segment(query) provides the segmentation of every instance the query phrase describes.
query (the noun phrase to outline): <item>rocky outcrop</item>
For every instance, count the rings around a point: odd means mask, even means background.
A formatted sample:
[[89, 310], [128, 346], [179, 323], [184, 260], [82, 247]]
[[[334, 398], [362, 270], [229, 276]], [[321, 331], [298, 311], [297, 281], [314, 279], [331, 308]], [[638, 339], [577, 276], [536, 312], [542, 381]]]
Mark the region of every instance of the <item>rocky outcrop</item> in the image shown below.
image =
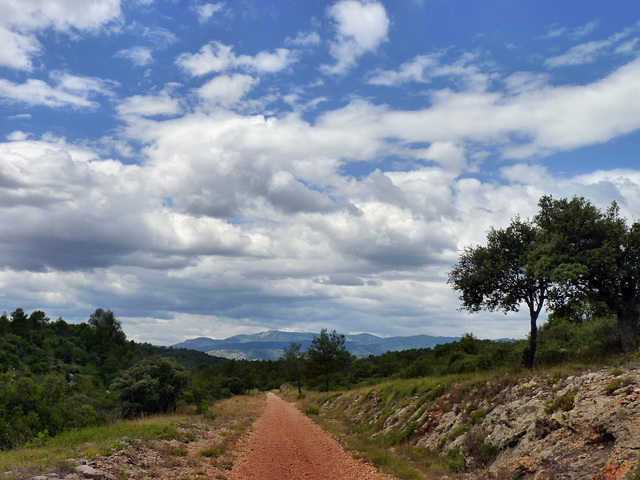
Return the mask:
[[[637, 465], [640, 454], [640, 370], [634, 369], [620, 376], [608, 369], [562, 378], [535, 378], [523, 384], [509, 386], [492, 398], [485, 398], [479, 405], [467, 405], [464, 409], [459, 405], [443, 415], [438, 422], [423, 425], [422, 434], [416, 444], [445, 450], [458, 449], [468, 457], [468, 466], [473, 469], [483, 468], [482, 477], [500, 479], [583, 479], [606, 480], [621, 479]], [[485, 452], [485, 465], [481, 465], [479, 458], [478, 451]], [[451, 432], [458, 433], [451, 439]]]
[[[413, 434], [406, 436], [413, 444], [444, 454], [456, 452], [466, 459], [465, 471], [468, 478], [511, 480], [575, 479], [610, 480], [624, 479], [640, 463], [640, 367], [628, 366], [623, 369], [610, 367], [567, 376], [558, 373], [547, 376], [533, 376], [517, 383], [511, 379], [471, 380], [449, 385], [442, 396], [413, 395], [413, 398], [395, 399], [397, 405], [386, 405], [387, 413], [380, 407], [377, 398], [384, 392], [375, 388], [359, 395], [352, 416], [359, 421], [379, 425], [379, 435], [388, 435], [413, 429]], [[337, 397], [324, 405], [325, 410], [334, 407], [350, 410], [346, 400]]]

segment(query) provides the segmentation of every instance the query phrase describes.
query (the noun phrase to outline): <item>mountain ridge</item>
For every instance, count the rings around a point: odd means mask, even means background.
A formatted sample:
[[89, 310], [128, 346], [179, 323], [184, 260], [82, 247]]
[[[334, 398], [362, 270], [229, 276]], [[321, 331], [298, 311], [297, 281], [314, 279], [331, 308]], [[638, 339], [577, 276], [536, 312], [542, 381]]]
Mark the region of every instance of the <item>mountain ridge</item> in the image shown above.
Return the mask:
[[[292, 342], [301, 343], [304, 351], [310, 346], [313, 338], [319, 334], [310, 332], [288, 332], [276, 330], [269, 330], [253, 334], [242, 334], [222, 339], [213, 339], [206, 337], [199, 337], [175, 344], [171, 348], [185, 348], [205, 352], [218, 357], [251, 360], [277, 360], [282, 354], [284, 348]], [[457, 341], [461, 337], [452, 337], [423, 335], [382, 337], [367, 333], [345, 335], [345, 346], [348, 351], [357, 357], [366, 357], [370, 355], [378, 355], [391, 351], [396, 351], [417, 348], [431, 348], [437, 345]]]

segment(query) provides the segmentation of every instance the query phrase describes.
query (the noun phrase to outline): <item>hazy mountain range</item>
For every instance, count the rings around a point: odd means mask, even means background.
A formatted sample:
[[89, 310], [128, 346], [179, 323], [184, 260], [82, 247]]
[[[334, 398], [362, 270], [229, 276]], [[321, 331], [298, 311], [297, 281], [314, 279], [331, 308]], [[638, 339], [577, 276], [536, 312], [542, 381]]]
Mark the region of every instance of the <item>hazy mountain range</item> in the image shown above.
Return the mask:
[[[275, 360], [282, 356], [283, 349], [293, 342], [302, 343], [302, 349], [307, 350], [315, 334], [277, 331], [271, 330], [251, 335], [239, 335], [220, 340], [203, 337], [192, 339], [173, 345], [173, 348], [186, 348], [205, 352], [218, 357], [253, 360]], [[416, 348], [429, 348], [434, 346], [459, 340], [459, 337], [444, 337], [424, 335], [420, 335], [401, 337], [380, 337], [367, 333], [354, 335], [345, 335], [345, 345], [348, 351], [358, 357], [365, 357], [371, 355], [379, 355], [389, 351], [397, 351]]]

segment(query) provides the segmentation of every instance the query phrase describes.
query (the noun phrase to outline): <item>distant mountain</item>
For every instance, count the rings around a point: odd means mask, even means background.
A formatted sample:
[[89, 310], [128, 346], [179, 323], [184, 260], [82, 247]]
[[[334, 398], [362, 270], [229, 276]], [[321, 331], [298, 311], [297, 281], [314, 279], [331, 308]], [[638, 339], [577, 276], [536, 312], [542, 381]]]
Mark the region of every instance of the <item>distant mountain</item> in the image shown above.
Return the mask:
[[[302, 349], [306, 350], [311, 344], [313, 337], [318, 334], [287, 332], [271, 330], [251, 335], [239, 335], [220, 340], [203, 337], [192, 339], [173, 345], [173, 348], [185, 348], [204, 352], [218, 357], [251, 360], [276, 360], [283, 355], [283, 349], [293, 342], [302, 344]], [[380, 337], [370, 334], [359, 334], [355, 335], [345, 335], [345, 345], [348, 351], [358, 357], [366, 357], [370, 355], [378, 355], [391, 351], [397, 351], [418, 348], [431, 348], [439, 344], [448, 343], [459, 340], [459, 337], [440, 337], [425, 335], [421, 335], [402, 337]]]

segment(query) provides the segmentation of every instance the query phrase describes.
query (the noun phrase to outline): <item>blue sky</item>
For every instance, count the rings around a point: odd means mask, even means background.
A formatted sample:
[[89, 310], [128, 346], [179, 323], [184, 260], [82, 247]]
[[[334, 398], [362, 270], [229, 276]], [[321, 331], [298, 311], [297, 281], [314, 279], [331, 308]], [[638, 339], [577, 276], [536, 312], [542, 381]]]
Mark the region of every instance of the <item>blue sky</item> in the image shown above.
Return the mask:
[[4, 311], [44, 309], [51, 317], [83, 322], [97, 307], [113, 309], [131, 339], [169, 345], [196, 336], [223, 337], [272, 329], [316, 332], [325, 327], [347, 333], [456, 335], [467, 331], [488, 338], [521, 337], [529, 330], [522, 314], [459, 313], [457, 295], [446, 284], [446, 275], [463, 247], [482, 243], [490, 226], [504, 227], [514, 215], [532, 216], [541, 195], [582, 195], [603, 208], [615, 199], [628, 219], [640, 218], [640, 5], [635, 1], [467, 1], [441, 0], [239, 1], [0, 0], [0, 300]]

